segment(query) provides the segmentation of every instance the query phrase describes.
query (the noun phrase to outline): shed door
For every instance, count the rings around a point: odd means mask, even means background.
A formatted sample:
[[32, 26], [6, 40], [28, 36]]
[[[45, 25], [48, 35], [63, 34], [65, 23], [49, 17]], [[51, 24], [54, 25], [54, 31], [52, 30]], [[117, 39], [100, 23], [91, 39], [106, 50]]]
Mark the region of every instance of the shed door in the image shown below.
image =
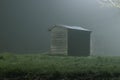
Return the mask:
[[51, 42], [52, 40], [51, 45], [51, 52], [54, 54], [67, 54], [67, 29], [63, 28], [61, 28], [57, 27], [53, 29], [52, 32], [52, 39]]

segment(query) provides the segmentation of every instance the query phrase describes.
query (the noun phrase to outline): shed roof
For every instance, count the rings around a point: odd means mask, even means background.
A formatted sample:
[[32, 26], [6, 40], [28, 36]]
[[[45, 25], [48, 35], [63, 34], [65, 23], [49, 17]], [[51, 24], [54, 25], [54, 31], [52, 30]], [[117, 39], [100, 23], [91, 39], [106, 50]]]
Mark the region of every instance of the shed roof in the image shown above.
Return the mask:
[[50, 26], [49, 31], [50, 31], [56, 27], [63, 27], [68, 29], [72, 29], [85, 31], [90, 31], [90, 30], [83, 28], [79, 26], [73, 26], [61, 25], [55, 25], [51, 27]]

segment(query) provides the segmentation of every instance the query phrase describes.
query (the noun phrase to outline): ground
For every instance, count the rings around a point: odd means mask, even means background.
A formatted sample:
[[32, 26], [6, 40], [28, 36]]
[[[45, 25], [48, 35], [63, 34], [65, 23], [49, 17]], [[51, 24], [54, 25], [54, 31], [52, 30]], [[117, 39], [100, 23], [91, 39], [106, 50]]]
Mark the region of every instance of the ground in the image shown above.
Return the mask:
[[2, 53], [4, 54], [0, 54], [0, 80], [6, 80], [4, 79], [11, 80], [119, 80], [120, 78], [120, 57], [109, 57], [91, 56], [85, 57], [67, 56], [56, 56], [45, 54], [18, 54], [6, 53]]

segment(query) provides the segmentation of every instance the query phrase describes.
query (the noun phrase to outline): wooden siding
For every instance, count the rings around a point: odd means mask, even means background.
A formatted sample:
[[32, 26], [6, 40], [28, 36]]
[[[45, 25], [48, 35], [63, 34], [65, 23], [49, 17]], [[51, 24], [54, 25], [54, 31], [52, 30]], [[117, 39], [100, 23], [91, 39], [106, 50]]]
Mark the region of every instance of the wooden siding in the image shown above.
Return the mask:
[[51, 54], [65, 54], [66, 56], [67, 52], [67, 29], [66, 28], [58, 27], [54, 27], [56, 28], [52, 29], [51, 38], [52, 36], [51, 41]]

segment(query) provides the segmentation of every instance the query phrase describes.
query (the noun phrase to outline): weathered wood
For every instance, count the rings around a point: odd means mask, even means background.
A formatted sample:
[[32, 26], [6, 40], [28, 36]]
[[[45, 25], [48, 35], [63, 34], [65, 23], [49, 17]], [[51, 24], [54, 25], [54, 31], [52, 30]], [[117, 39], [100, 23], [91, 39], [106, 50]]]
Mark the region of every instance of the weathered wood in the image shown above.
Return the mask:
[[51, 35], [52, 36], [51, 43], [51, 53], [54, 54], [67, 54], [67, 29], [60, 27], [56, 27], [58, 28], [53, 29]]

